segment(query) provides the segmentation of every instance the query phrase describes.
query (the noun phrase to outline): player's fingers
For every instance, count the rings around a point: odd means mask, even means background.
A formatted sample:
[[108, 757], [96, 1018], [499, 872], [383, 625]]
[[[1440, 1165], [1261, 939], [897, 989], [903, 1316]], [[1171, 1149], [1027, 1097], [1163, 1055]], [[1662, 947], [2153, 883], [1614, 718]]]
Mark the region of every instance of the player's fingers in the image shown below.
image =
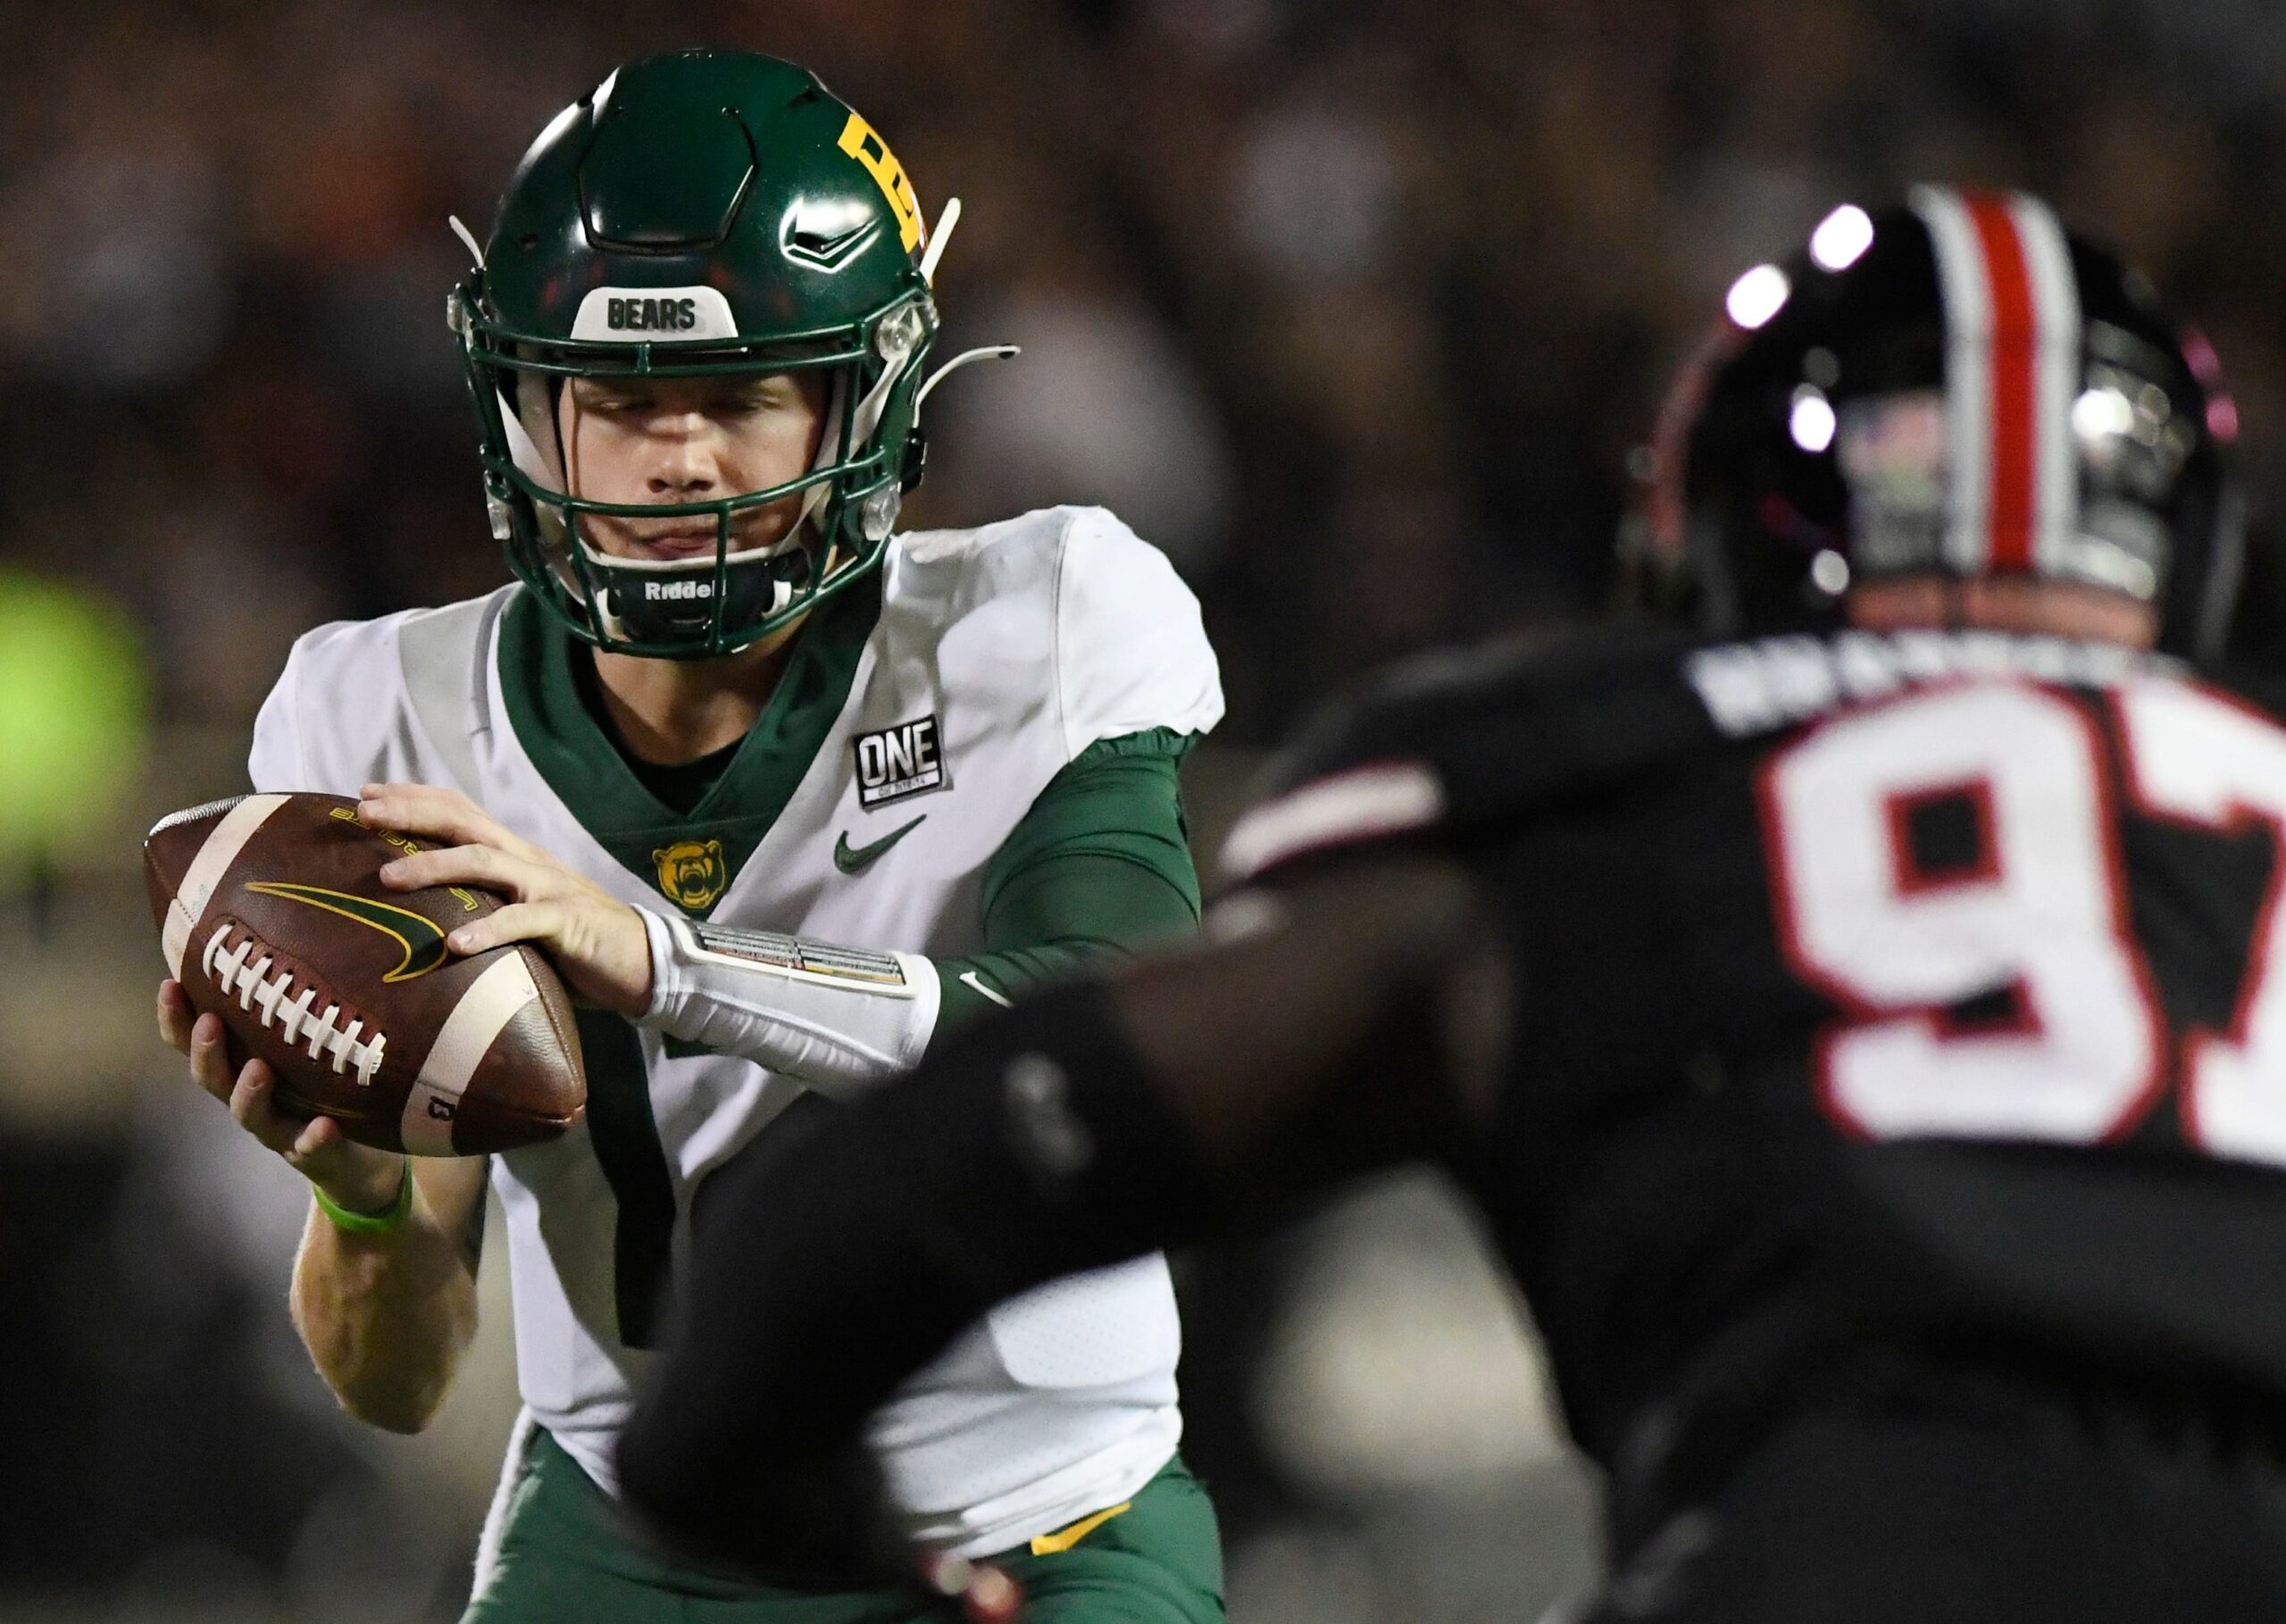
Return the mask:
[[470, 955], [510, 943], [523, 941], [552, 943], [562, 935], [569, 912], [560, 899], [550, 898], [513, 904], [483, 918], [455, 929], [446, 938], [447, 945], [458, 954]]
[[286, 1159], [299, 1170], [307, 1171], [313, 1162], [321, 1162], [345, 1141], [338, 1120], [330, 1117], [318, 1114], [303, 1125], [285, 1152]]
[[369, 824], [409, 834], [423, 835], [461, 845], [480, 844], [495, 846], [527, 861], [546, 861], [545, 852], [506, 829], [461, 792], [445, 787], [415, 784], [373, 784], [363, 787], [359, 804], [359, 816]]
[[562, 871], [550, 865], [534, 862], [491, 845], [473, 844], [421, 852], [395, 858], [379, 870], [383, 882], [393, 888], [408, 889], [426, 887], [475, 884], [527, 902], [569, 889]]
[[980, 1566], [963, 1598], [964, 1614], [970, 1624], [1012, 1624], [1021, 1618], [1024, 1595], [1017, 1583], [998, 1567]]
[[187, 1054], [189, 1051], [196, 1013], [179, 984], [171, 979], [165, 979], [160, 983], [156, 1001], [156, 1014], [158, 1029], [163, 1041], [179, 1052]]
[[281, 1116], [275, 1106], [275, 1077], [262, 1061], [249, 1061], [239, 1074], [229, 1097], [231, 1113], [240, 1125], [269, 1148], [281, 1154], [289, 1153], [303, 1124]]
[[424, 836], [459, 844], [480, 838], [477, 831], [483, 816], [462, 795], [425, 786], [399, 784], [368, 786], [358, 804], [359, 818], [371, 826], [405, 834]]
[[191, 1029], [187, 1051], [192, 1078], [203, 1090], [227, 1103], [234, 1085], [228, 1061], [226, 1028], [219, 1017], [209, 1013], [197, 1016]]
[[949, 1600], [958, 1600], [964, 1624], [1014, 1624], [1021, 1619], [1024, 1596], [1021, 1587], [999, 1567], [938, 1553], [924, 1553], [920, 1559], [923, 1587]]

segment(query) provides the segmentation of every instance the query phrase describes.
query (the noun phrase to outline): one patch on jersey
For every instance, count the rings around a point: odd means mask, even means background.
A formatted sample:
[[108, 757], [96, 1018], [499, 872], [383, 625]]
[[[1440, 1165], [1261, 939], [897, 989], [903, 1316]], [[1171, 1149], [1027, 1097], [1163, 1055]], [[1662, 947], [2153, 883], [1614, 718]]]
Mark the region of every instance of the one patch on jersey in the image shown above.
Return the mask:
[[942, 753], [938, 718], [933, 714], [856, 737], [853, 742], [860, 807], [868, 810], [914, 795], [950, 787]]
[[691, 925], [691, 933], [705, 953], [761, 968], [833, 980], [859, 982], [877, 987], [902, 987], [906, 983], [903, 968], [895, 955], [805, 940], [783, 934], [699, 922]]

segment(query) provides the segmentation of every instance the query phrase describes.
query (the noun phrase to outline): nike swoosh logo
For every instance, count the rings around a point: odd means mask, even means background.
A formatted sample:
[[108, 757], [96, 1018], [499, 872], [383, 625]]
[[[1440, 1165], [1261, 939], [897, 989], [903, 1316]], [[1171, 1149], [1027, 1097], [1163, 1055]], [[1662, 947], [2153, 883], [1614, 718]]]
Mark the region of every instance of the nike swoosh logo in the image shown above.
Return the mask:
[[1013, 1004], [1009, 999], [984, 984], [974, 971], [964, 971], [956, 979], [994, 1004], [1004, 1009], [1013, 1008]]
[[846, 830], [838, 835], [833, 856], [836, 866], [843, 874], [854, 874], [872, 863], [922, 821], [928, 814], [922, 814], [880, 838], [865, 845], [853, 848], [848, 843]]
[[251, 882], [245, 889], [321, 909], [391, 937], [404, 952], [401, 962], [381, 978], [387, 984], [409, 980], [438, 970], [450, 957], [442, 929], [422, 915], [396, 905], [330, 889], [284, 882]]

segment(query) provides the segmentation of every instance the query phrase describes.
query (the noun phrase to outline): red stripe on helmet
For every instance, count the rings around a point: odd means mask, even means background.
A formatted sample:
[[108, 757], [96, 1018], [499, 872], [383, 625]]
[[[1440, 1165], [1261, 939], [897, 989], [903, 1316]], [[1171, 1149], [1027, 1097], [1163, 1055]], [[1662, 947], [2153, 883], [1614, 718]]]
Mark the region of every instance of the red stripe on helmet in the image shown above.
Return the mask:
[[1963, 197], [1982, 249], [1990, 304], [1990, 496], [1989, 505], [1989, 567], [1996, 570], [2030, 570], [2033, 565], [2036, 504], [2037, 393], [2035, 384], [2040, 334], [2032, 279], [2022, 239], [2006, 198], [1986, 195]]

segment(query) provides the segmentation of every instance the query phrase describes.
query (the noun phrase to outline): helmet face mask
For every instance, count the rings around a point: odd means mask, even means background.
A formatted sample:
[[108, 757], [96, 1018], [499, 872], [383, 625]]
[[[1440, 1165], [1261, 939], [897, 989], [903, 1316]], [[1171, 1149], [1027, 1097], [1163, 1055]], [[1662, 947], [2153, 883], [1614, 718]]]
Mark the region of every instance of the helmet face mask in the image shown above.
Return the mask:
[[[448, 311], [477, 413], [488, 510], [517, 576], [580, 637], [605, 649], [648, 657], [703, 658], [731, 653], [785, 626], [877, 568], [922, 460], [916, 400], [938, 321], [917, 253], [922, 239], [909, 181], [872, 130], [802, 70], [770, 58], [734, 53], [690, 53], [629, 64], [549, 125], [512, 179], [482, 262], [455, 287]], [[697, 502], [628, 504], [600, 501], [567, 488], [556, 419], [560, 393], [575, 379], [707, 379], [795, 372], [824, 376], [825, 422], [813, 466], [792, 480]], [[704, 521], [714, 532], [713, 554], [666, 560], [619, 557], [595, 545], [591, 521]], [[742, 549], [738, 534], [757, 512], [794, 500], [799, 519], [772, 545]]]
[[1877, 216], [1837, 210], [1802, 256], [1749, 273], [1757, 300], [1740, 299], [1683, 375], [1660, 419], [1649, 501], [1634, 525], [1635, 563], [1656, 599], [1715, 633], [1839, 625], [1850, 587], [1909, 575], [2053, 580], [2116, 593], [2153, 608], [2160, 645], [2179, 653], [2213, 653], [2227, 619], [2241, 543], [2225, 450], [2233, 414], [2209, 353], [2179, 329], [2146, 284], [2102, 249], [2066, 233], [2038, 201], [1918, 189], [1910, 207]]

